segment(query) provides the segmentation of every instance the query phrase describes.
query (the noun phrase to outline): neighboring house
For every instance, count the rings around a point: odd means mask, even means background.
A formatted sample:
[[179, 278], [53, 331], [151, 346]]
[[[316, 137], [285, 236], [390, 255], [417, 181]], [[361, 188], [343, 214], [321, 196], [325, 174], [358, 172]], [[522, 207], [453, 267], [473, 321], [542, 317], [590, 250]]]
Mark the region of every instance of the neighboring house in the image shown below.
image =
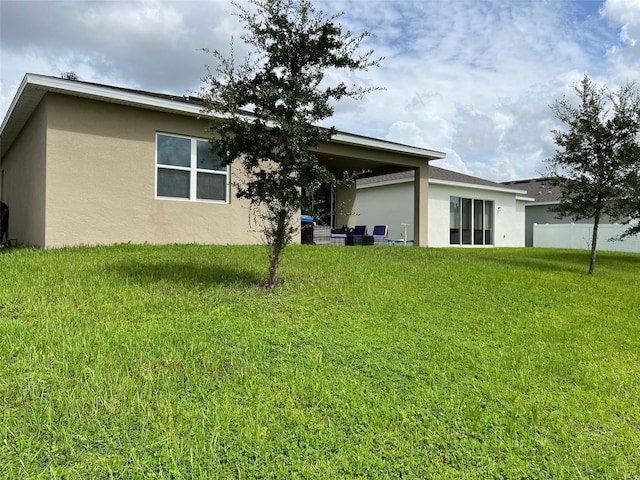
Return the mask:
[[[511, 188], [501, 184], [444, 169], [431, 165], [429, 169], [428, 218], [428, 245], [432, 247], [457, 246], [483, 246], [516, 247], [524, 246], [525, 204], [532, 199], [527, 198], [525, 190]], [[412, 193], [414, 177], [411, 171], [394, 174], [364, 178], [357, 181], [357, 192], [355, 209], [356, 223], [371, 226], [377, 224], [388, 224], [390, 238], [402, 239], [406, 226], [408, 240], [413, 239], [414, 231], [413, 219], [414, 209]]]
[[[201, 113], [202, 104], [197, 98], [165, 95], [27, 73], [2, 123], [0, 134], [0, 198], [11, 207], [10, 236], [22, 244], [47, 248], [81, 244], [158, 243], [248, 244], [260, 242], [260, 237], [248, 220], [248, 203], [236, 198], [234, 185], [240, 177], [235, 166], [222, 167], [208, 149], [209, 119]], [[340, 131], [331, 141], [320, 144], [315, 152], [320, 162], [334, 173], [369, 171], [383, 173], [409, 171], [419, 179], [412, 191], [417, 209], [411, 223], [418, 226], [416, 236], [418, 246], [427, 244], [426, 214], [429, 161], [444, 158], [444, 153], [346, 133]], [[335, 193], [336, 203], [351, 211], [355, 198], [356, 186], [339, 186]], [[335, 225], [355, 224], [355, 219], [337, 210], [332, 217]]]
[[[561, 191], [560, 187], [552, 185], [550, 177], [538, 178], [504, 182], [505, 186], [526, 190], [527, 196], [534, 200], [525, 205], [525, 245], [529, 247], [533, 246], [557, 248], [575, 248], [586, 249], [590, 248], [593, 225], [593, 219], [574, 220], [569, 217], [559, 217], [557, 213], [552, 211], [553, 207], [560, 203]], [[634, 252], [640, 252], [640, 238], [629, 238], [622, 242], [609, 240], [621, 234], [625, 227], [621, 225], [620, 221], [605, 215], [601, 220], [598, 230], [598, 249]]]
[[549, 177], [505, 182], [504, 185], [527, 191], [527, 197], [534, 199], [525, 206], [525, 246], [529, 247], [533, 245], [533, 226], [535, 223], [540, 224], [549, 224], [570, 223], [569, 219], [559, 220], [556, 214], [549, 209], [558, 204], [561, 192], [559, 187], [551, 185]]

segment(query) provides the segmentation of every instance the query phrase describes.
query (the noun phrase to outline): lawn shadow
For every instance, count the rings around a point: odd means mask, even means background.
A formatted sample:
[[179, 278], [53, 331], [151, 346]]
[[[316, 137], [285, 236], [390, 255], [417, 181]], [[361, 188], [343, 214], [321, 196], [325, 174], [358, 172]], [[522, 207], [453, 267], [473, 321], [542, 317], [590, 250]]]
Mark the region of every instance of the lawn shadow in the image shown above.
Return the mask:
[[[589, 267], [590, 255], [590, 250], [540, 249], [532, 248], [527, 250], [528, 254], [521, 257], [510, 255], [507, 259], [501, 256], [493, 257], [488, 256], [484, 259], [504, 265], [516, 265], [544, 272], [552, 272], [587, 273]], [[621, 266], [636, 265], [640, 267], [640, 255], [606, 251], [597, 251], [597, 267], [606, 266]]]
[[146, 261], [138, 259], [117, 262], [107, 266], [107, 273], [113, 273], [125, 278], [134, 280], [143, 283], [166, 281], [187, 286], [199, 285], [203, 286], [222, 285], [234, 285], [244, 287], [252, 287], [258, 285], [261, 279], [260, 275], [257, 271], [222, 265], [207, 265], [199, 264], [193, 261]]
[[583, 273], [587, 273], [589, 262], [589, 252], [560, 250], [552, 252], [547, 250], [537, 250], [532, 248], [527, 255], [520, 256], [510, 255], [506, 258], [501, 256], [488, 256], [483, 259], [505, 266], [511, 266], [515, 265], [529, 269], [547, 273], [552, 272]]

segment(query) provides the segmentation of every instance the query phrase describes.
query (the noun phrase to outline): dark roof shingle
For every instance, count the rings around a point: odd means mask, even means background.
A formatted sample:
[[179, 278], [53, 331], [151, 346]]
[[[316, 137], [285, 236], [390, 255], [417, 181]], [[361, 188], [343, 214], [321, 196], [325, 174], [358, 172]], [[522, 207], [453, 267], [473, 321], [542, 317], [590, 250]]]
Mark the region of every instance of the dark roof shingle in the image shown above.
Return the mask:
[[504, 185], [514, 188], [516, 188], [527, 191], [527, 196], [533, 198], [537, 203], [550, 202], [557, 202], [561, 196], [561, 188], [558, 186], [552, 185], [551, 181], [552, 179], [548, 177], [504, 182]]

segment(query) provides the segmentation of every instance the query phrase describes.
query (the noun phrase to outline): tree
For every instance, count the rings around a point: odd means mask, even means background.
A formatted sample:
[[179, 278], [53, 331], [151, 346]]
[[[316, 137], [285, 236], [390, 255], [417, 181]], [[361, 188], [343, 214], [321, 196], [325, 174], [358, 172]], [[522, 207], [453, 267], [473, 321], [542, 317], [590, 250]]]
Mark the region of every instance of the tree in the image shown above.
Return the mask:
[[[615, 219], [629, 219], [640, 218], [640, 207], [638, 199], [640, 181], [638, 177], [640, 166], [640, 96], [635, 84], [629, 83], [614, 92], [593, 82], [586, 74], [581, 83], [574, 87], [580, 103], [577, 107], [565, 98], [555, 101], [551, 108], [555, 115], [568, 126], [568, 130], [552, 130], [558, 150], [548, 162], [550, 173], [561, 188], [560, 202], [555, 210], [559, 215], [576, 219], [593, 219], [594, 224], [591, 242], [589, 274], [595, 273], [599, 223], [605, 214]], [[631, 235], [634, 228], [632, 221], [624, 235]]]
[[232, 39], [230, 56], [225, 57], [219, 51], [206, 49], [219, 62], [213, 72], [208, 66], [203, 97], [206, 112], [221, 115], [221, 119], [212, 121], [212, 145], [226, 166], [239, 161], [244, 179], [235, 183], [237, 197], [250, 200], [251, 214], [261, 228], [267, 248], [269, 263], [267, 286], [275, 286], [278, 282], [278, 271], [285, 247], [291, 242], [299, 224], [294, 217], [305, 204], [304, 191], [312, 192], [325, 182], [335, 181], [334, 176], [321, 165], [311, 150], [321, 142], [330, 139], [336, 130], [319, 128], [316, 124], [334, 114], [332, 103], [346, 97], [358, 99], [372, 89], [341, 81], [332, 83], [326, 78], [328, 73], [338, 71], [354, 72], [378, 65], [379, 60], [371, 60], [372, 52], [358, 53], [363, 40], [370, 35], [367, 31], [355, 37], [336, 22], [341, 13], [327, 18], [313, 7], [310, 0], [251, 0], [254, 12], [234, 2], [246, 32], [241, 38], [254, 50], [239, 67], [235, 62]]

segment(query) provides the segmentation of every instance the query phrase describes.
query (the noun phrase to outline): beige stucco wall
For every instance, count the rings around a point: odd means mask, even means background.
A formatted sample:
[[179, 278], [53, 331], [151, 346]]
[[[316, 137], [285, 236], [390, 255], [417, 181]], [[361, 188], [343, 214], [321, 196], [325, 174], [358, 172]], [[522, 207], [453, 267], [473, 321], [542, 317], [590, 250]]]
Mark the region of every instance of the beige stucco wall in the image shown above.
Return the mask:
[[[158, 132], [207, 139], [208, 121], [184, 115], [48, 92], [2, 160], [4, 187], [3, 195], [11, 209], [11, 236], [23, 243], [45, 247], [121, 243], [187, 243], [248, 244], [261, 242], [261, 236], [250, 222], [247, 202], [238, 200], [231, 186], [228, 203], [156, 198], [156, 136]], [[373, 146], [351, 144], [347, 138], [324, 144], [317, 150], [321, 161], [340, 171], [394, 165], [427, 169], [424, 158], [410, 153], [406, 155]], [[355, 214], [355, 187], [340, 186], [337, 193], [338, 223], [353, 226], [361, 222]], [[426, 189], [420, 192], [421, 206], [427, 204]], [[231, 183], [238, 180], [237, 172], [231, 168]], [[406, 223], [417, 223], [413, 217]]]
[[155, 198], [155, 151], [156, 131], [207, 139], [207, 121], [188, 117], [72, 97], [48, 94], [47, 186], [46, 191], [47, 216], [46, 247], [84, 244], [143, 243], [172, 243], [245, 244], [258, 243], [261, 239], [249, 224], [247, 203], [237, 199], [232, 188], [228, 204]]
[[355, 226], [357, 221], [354, 212], [356, 197], [356, 190], [354, 185], [338, 185], [336, 193], [336, 214], [335, 223], [338, 228], [344, 225], [351, 227]]
[[47, 102], [42, 102], [36, 109], [6, 154], [1, 160], [0, 167], [3, 173], [3, 187], [2, 198], [10, 209], [9, 238], [23, 245], [44, 246], [45, 242], [45, 210], [46, 176], [45, 163], [47, 134], [46, 130]]

